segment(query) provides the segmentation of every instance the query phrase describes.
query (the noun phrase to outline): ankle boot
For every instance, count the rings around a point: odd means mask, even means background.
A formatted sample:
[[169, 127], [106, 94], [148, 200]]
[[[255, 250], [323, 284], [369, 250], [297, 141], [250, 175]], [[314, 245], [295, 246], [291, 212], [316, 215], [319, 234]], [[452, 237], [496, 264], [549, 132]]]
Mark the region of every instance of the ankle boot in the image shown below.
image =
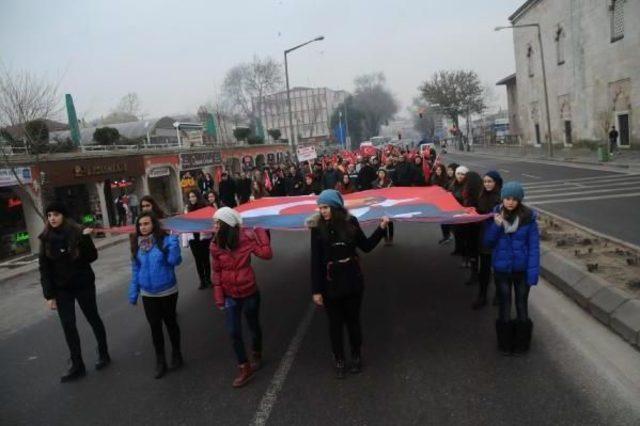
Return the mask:
[[532, 335], [533, 324], [531, 320], [529, 319], [523, 321], [515, 321], [514, 344], [514, 354], [518, 355], [526, 353], [530, 347], [530, 343]]
[[238, 388], [244, 386], [253, 376], [253, 371], [250, 364], [247, 362], [239, 366], [238, 376], [234, 379], [233, 384], [233, 388]]
[[349, 371], [349, 373], [354, 374], [358, 374], [362, 372], [362, 360], [360, 355], [354, 355], [351, 360], [351, 365]]
[[99, 353], [97, 362], [95, 364], [95, 368], [96, 370], [100, 370], [106, 367], [111, 363], [111, 359], [109, 353], [106, 351], [100, 351]]
[[66, 374], [60, 378], [61, 383], [65, 383], [74, 381], [80, 379], [86, 375], [86, 371], [85, 366], [81, 358], [71, 360], [71, 365]]
[[346, 368], [345, 361], [342, 359], [338, 359], [335, 361], [335, 365], [336, 377], [339, 379], [344, 379], [346, 376]]
[[163, 354], [158, 354], [156, 357], [156, 365], [154, 377], [155, 379], [159, 379], [163, 377], [167, 371], [167, 367], [165, 355]]
[[170, 364], [172, 370], [174, 370], [178, 369], [183, 366], [184, 363], [182, 355], [180, 351], [176, 350], [172, 352], [171, 366]]
[[496, 320], [496, 330], [497, 336], [498, 348], [503, 355], [511, 355], [513, 351], [514, 329], [514, 325], [512, 321], [506, 321]]
[[260, 369], [262, 365], [262, 355], [261, 351], [253, 351], [251, 356], [251, 360], [250, 364], [253, 371], [256, 371]]

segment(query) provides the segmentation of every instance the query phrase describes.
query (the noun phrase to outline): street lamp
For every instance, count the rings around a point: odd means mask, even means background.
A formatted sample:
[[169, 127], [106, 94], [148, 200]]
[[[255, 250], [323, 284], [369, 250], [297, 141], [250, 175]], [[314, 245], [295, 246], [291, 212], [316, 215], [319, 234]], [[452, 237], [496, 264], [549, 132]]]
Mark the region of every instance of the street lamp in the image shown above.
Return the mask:
[[289, 121], [290, 127], [290, 145], [295, 156], [296, 150], [296, 137], [294, 129], [292, 109], [290, 95], [287, 54], [293, 51], [313, 42], [320, 41], [324, 40], [324, 36], [320, 36], [299, 45], [293, 47], [284, 51], [285, 68], [286, 84], [286, 88], [288, 108]]
[[551, 126], [550, 119], [549, 103], [545, 65], [540, 25], [537, 23], [533, 23], [529, 24], [524, 24], [508, 26], [501, 26], [495, 27], [494, 31], [499, 31], [505, 29], [535, 27], [537, 30], [537, 34], [540, 48], [541, 60], [542, 74], [544, 91], [546, 115], [546, 119], [548, 132], [548, 153], [549, 157], [553, 157], [553, 147]]

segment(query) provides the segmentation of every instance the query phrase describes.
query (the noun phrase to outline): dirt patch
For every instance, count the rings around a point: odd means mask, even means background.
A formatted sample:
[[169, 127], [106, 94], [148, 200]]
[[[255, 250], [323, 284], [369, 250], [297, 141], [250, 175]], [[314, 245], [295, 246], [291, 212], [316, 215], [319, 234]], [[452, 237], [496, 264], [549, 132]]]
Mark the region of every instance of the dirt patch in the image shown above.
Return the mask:
[[585, 270], [597, 275], [635, 297], [640, 296], [640, 252], [625, 246], [594, 235], [560, 220], [540, 213], [539, 223], [541, 240], [546, 242], [552, 250], [573, 261], [583, 266]]

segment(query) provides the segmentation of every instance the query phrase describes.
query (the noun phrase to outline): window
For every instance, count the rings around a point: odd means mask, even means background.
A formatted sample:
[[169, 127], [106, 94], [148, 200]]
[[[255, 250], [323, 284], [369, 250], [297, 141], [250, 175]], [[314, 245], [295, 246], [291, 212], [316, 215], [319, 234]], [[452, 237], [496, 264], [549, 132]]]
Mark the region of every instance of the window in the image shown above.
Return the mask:
[[534, 76], [533, 65], [533, 49], [531, 45], [528, 45], [527, 50], [527, 55], [526, 53], [527, 59], [527, 64], [529, 78]]
[[623, 38], [624, 36], [624, 10], [625, 0], [612, 0], [610, 5], [611, 27], [611, 42], [614, 42]]
[[557, 63], [559, 65], [565, 64], [565, 34], [563, 28], [559, 26], [556, 31], [555, 38], [556, 45]]

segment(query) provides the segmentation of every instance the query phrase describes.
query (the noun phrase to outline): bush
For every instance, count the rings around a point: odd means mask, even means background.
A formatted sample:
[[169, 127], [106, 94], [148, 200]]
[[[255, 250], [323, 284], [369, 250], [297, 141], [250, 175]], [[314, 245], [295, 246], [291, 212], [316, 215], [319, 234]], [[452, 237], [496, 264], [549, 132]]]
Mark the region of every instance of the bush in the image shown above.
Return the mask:
[[251, 129], [247, 127], [235, 127], [233, 130], [233, 134], [237, 141], [242, 141], [247, 140], [247, 139], [251, 134]]
[[120, 135], [118, 130], [114, 128], [108, 127], [96, 128], [92, 139], [100, 145], [113, 145], [120, 139]]
[[269, 128], [268, 133], [274, 140], [275, 141], [279, 140], [282, 134], [280, 130], [278, 129], [270, 129]]
[[250, 135], [247, 140], [248, 144], [252, 145], [259, 144], [263, 144], [264, 142], [264, 138], [260, 136], [254, 135]]

